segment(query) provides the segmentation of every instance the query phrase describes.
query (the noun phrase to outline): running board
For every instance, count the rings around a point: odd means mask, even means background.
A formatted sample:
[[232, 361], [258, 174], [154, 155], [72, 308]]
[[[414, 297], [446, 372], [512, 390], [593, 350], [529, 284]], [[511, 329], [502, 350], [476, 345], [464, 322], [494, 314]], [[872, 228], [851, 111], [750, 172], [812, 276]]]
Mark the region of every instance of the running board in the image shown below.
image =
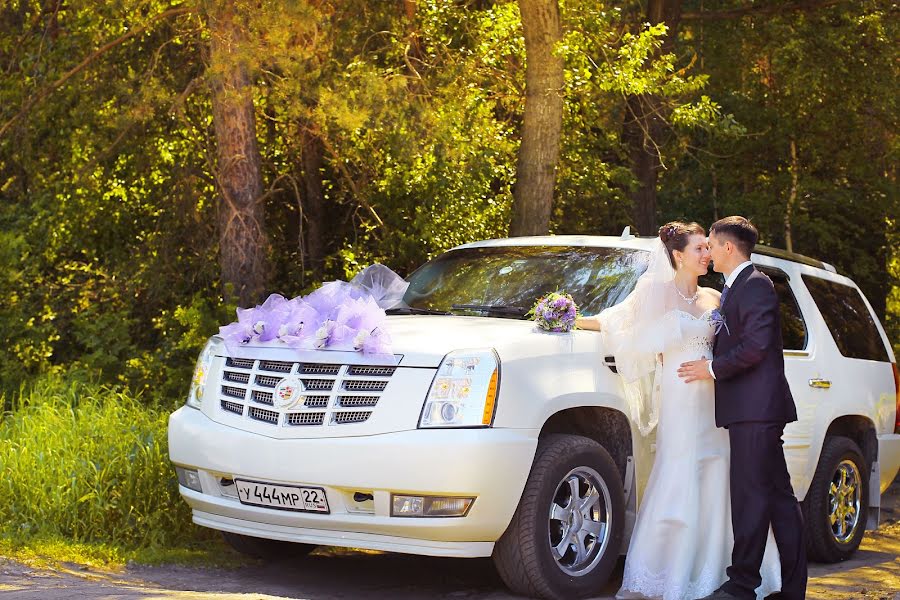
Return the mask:
[[869, 503], [867, 515], [866, 530], [876, 530], [880, 522], [880, 504], [881, 498], [880, 483], [880, 467], [878, 461], [874, 461], [870, 472], [869, 491]]
[[624, 555], [627, 551], [636, 521], [637, 511], [637, 504], [636, 481], [633, 456], [628, 456], [627, 459], [624, 485], [625, 497], [625, 523], [621, 548], [620, 555]]

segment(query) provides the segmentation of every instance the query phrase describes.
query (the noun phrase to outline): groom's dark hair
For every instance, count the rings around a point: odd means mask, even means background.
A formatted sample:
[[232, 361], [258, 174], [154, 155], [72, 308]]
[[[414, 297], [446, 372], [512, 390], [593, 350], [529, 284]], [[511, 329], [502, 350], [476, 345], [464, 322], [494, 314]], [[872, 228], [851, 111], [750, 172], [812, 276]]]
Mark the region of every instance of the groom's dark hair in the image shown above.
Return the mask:
[[747, 219], [741, 216], [729, 216], [715, 222], [710, 228], [710, 234], [725, 238], [732, 242], [745, 257], [749, 258], [754, 249], [759, 237], [758, 231], [754, 225]]

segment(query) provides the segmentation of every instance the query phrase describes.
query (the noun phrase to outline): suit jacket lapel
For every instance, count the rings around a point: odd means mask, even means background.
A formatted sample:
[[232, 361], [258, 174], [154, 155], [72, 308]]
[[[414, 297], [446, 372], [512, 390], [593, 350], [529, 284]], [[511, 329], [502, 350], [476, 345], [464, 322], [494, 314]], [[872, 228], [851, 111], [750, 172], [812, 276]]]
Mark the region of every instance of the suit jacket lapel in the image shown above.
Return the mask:
[[725, 303], [720, 309], [724, 311], [735, 302], [735, 295], [741, 286], [750, 276], [755, 270], [755, 266], [751, 265], [750, 267], [747, 267], [741, 271], [735, 280], [734, 284], [729, 288], [729, 292]]

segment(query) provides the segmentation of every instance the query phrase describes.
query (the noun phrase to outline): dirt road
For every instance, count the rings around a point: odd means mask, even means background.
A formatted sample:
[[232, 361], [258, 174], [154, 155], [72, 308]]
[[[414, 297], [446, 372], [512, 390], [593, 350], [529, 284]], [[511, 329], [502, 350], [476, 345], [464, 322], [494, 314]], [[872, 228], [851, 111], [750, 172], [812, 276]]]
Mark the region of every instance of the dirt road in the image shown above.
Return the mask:
[[[511, 600], [517, 597], [508, 593], [495, 573], [489, 560], [442, 559], [392, 554], [381, 554], [321, 549], [304, 559], [254, 564], [230, 570], [160, 566], [130, 566], [121, 572], [103, 572], [76, 565], [38, 570], [0, 557], [0, 597], [12, 600], [125, 599], [264, 600], [279, 599], [338, 600], [362, 598], [374, 600], [462, 599], [467, 600]], [[808, 597], [812, 599], [900, 600], [900, 482], [899, 478], [883, 499], [882, 528], [866, 535], [860, 550], [852, 560], [836, 565], [811, 565]], [[621, 580], [621, 563], [608, 588], [601, 591], [596, 600], [611, 599]]]

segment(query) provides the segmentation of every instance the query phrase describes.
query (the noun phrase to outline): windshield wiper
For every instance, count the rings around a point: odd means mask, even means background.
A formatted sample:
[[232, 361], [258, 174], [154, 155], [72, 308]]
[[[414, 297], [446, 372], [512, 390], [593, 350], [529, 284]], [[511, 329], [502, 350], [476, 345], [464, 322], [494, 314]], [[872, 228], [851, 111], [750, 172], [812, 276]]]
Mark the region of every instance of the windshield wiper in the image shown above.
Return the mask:
[[522, 307], [515, 306], [493, 305], [461, 304], [454, 304], [451, 309], [458, 310], [467, 310], [480, 311], [486, 313], [491, 313], [509, 315], [523, 316], [527, 313], [529, 309]]
[[386, 314], [401, 315], [419, 314], [438, 315], [450, 315], [450, 312], [433, 309], [410, 307], [395, 307], [385, 310]]

